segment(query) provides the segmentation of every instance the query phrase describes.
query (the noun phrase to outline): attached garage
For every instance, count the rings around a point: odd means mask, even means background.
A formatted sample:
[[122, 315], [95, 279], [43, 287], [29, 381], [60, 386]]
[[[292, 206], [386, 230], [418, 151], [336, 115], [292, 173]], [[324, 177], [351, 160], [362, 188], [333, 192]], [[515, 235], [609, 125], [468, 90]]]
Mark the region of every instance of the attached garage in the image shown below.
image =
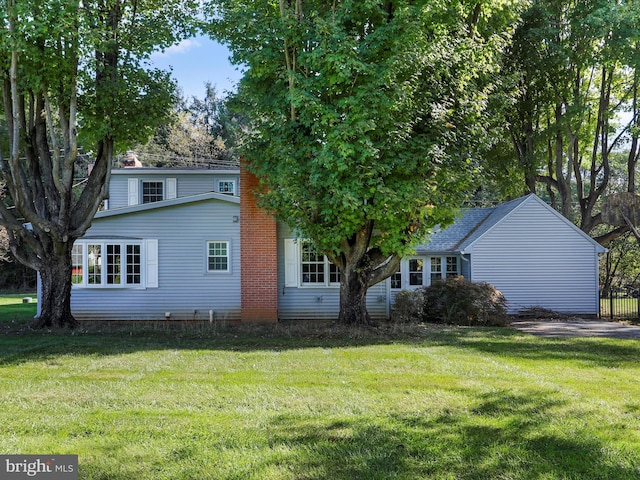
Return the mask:
[[446, 255], [459, 257], [461, 265], [459, 273], [474, 282], [486, 282], [492, 284], [504, 294], [512, 313], [531, 307], [541, 307], [567, 313], [597, 315], [599, 310], [598, 259], [605, 249], [534, 194], [491, 208], [471, 209], [465, 212], [453, 225], [433, 235], [428, 243], [419, 247], [415, 252], [423, 256]]

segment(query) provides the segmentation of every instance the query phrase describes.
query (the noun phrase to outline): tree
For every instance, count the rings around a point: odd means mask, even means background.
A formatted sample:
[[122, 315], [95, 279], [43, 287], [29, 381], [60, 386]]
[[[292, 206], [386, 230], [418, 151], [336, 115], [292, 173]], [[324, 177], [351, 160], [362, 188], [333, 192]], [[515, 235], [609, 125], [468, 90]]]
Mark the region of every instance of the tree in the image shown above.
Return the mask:
[[[197, 1], [165, 0], [161, 1], [109, 0], [2, 0], [0, 11], [0, 84], [9, 143], [8, 152], [0, 153], [0, 174], [6, 185], [6, 197], [0, 205], [0, 224], [7, 229], [12, 253], [22, 263], [38, 271], [42, 282], [41, 314], [34, 326], [75, 326], [70, 307], [71, 275], [71, 252], [74, 241], [85, 233], [105, 195], [113, 157], [117, 148], [148, 136], [170, 107], [174, 86], [166, 73], [145, 68], [145, 61], [153, 50], [169, 46], [190, 33], [197, 8]], [[82, 187], [73, 187], [80, 146], [93, 149], [94, 167]]]
[[365, 301], [367, 289], [397, 271], [400, 259], [435, 226], [450, 223], [480, 167], [477, 153], [487, 136], [482, 123], [497, 70], [498, 57], [508, 38], [508, 27], [514, 2], [495, 3], [458, 1], [298, 0], [222, 0], [210, 3], [211, 34], [229, 45], [234, 61], [247, 67], [238, 92], [251, 121], [243, 153], [249, 169], [261, 180], [260, 203], [303, 237], [307, 238], [338, 267], [340, 275], [340, 323], [370, 323]]
[[237, 150], [238, 134], [244, 123], [243, 114], [230, 111], [228, 105], [234, 97], [230, 94], [224, 97], [219, 96], [212, 84], [206, 82], [204, 99], [194, 96], [186, 100], [179, 91], [177, 94], [178, 99], [167, 122], [157, 128], [154, 134], [145, 145], [136, 145], [135, 150], [145, 165], [166, 166], [167, 164], [185, 166], [205, 165], [214, 163], [237, 166], [239, 161]]
[[[635, 191], [635, 168], [638, 157], [638, 68], [640, 64], [640, 3], [633, 1], [583, 0], [535, 0], [524, 13], [506, 61], [507, 69], [518, 78], [516, 101], [508, 122], [510, 137], [521, 168], [524, 185], [533, 193], [539, 184], [544, 187], [549, 198], [567, 218], [575, 220], [587, 234], [603, 222], [600, 207], [603, 199], [611, 192], [612, 156], [623, 147], [625, 138], [631, 143], [627, 162], [627, 192]], [[604, 242], [623, 232], [624, 228], [600, 232], [599, 241]], [[622, 117], [626, 123], [618, 124]]]

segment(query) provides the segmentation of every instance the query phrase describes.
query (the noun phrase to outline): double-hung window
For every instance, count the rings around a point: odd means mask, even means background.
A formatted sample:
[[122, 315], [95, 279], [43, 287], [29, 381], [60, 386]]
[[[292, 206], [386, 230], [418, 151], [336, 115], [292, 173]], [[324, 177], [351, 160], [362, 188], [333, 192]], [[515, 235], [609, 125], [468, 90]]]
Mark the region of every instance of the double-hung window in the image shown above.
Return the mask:
[[312, 241], [305, 239], [285, 239], [285, 286], [292, 287], [320, 287], [337, 286], [340, 282], [340, 273], [338, 267], [316, 248]]
[[459, 275], [458, 262], [458, 258], [456, 257], [446, 257], [446, 265], [445, 278], [447, 278], [454, 277]]
[[137, 205], [141, 203], [146, 204], [177, 198], [177, 178], [149, 179], [141, 179], [137, 177], [128, 178], [128, 206]]
[[442, 258], [438, 257], [434, 257], [436, 258], [431, 258], [430, 266], [430, 284], [434, 284], [434, 283], [443, 279], [442, 272]]
[[326, 282], [325, 274], [326, 270], [324, 255], [321, 254], [309, 240], [301, 240], [301, 261], [302, 283], [307, 285], [314, 284], [324, 285]]
[[301, 284], [311, 286], [325, 286], [340, 284], [340, 272], [336, 265], [330, 262], [326, 256], [319, 252], [310, 240], [300, 240], [300, 249], [301, 257], [300, 266], [302, 278], [301, 279]]
[[207, 272], [229, 272], [229, 241], [207, 241]]
[[164, 200], [164, 183], [161, 181], [142, 181], [142, 203], [149, 203], [156, 202]]
[[[144, 287], [145, 275], [145, 261], [147, 266], [146, 286], [157, 286], [157, 240], [124, 240], [120, 241], [104, 240], [82, 240], [75, 243], [72, 250], [72, 285], [79, 287]], [[146, 256], [144, 248], [146, 244], [148, 248]]]

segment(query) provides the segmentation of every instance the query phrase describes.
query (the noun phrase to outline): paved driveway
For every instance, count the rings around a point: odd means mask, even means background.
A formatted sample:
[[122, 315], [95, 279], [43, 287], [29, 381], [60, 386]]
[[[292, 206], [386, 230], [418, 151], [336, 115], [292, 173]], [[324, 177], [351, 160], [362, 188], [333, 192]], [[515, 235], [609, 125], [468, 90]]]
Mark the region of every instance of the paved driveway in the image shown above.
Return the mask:
[[574, 320], [560, 321], [530, 320], [516, 320], [512, 321], [511, 326], [517, 330], [539, 336], [552, 337], [602, 337], [636, 339], [640, 339], [640, 326], [636, 325], [628, 325], [620, 323], [600, 320]]

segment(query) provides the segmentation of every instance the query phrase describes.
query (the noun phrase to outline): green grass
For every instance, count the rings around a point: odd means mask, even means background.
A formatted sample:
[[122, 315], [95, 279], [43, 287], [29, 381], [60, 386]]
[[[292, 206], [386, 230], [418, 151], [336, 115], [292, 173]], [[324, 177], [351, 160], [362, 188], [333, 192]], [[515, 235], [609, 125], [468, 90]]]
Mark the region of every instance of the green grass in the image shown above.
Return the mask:
[[47, 334], [29, 331], [0, 336], [0, 451], [6, 454], [79, 454], [81, 480], [184, 479], [638, 479], [640, 473], [640, 341], [604, 339], [542, 339], [506, 329], [418, 329], [409, 334], [355, 330], [334, 333], [321, 328], [303, 333], [282, 326], [274, 328], [207, 330], [128, 328]]
[[[638, 319], [638, 299], [629, 297], [630, 298], [613, 298], [613, 313], [616, 318], [623, 318]], [[600, 313], [602, 318], [608, 318], [612, 310], [611, 301], [608, 299], [600, 299]]]
[[[36, 298], [36, 294], [8, 294], [0, 296], [0, 321], [20, 321], [33, 320], [37, 309]], [[22, 303], [22, 298], [31, 297], [35, 301], [32, 303]]]

